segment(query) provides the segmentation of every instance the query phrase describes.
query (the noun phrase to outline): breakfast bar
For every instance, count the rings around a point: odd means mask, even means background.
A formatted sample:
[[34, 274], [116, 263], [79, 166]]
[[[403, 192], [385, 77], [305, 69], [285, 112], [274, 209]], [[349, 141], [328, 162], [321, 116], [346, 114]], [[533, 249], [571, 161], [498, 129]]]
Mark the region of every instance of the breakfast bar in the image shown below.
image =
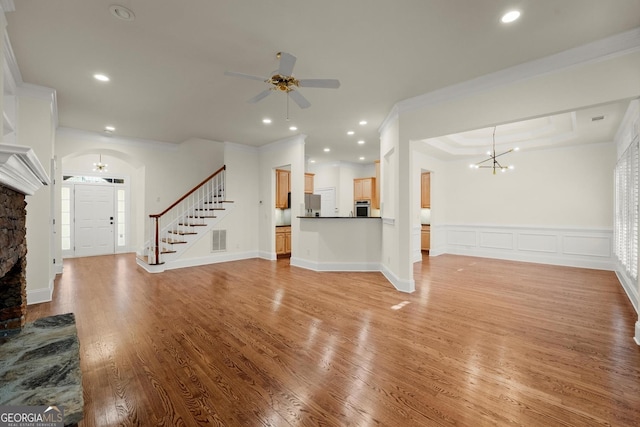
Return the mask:
[[318, 271], [379, 271], [380, 264], [382, 237], [382, 227], [381, 218], [377, 217], [308, 217], [300, 216], [299, 246], [291, 260], [291, 265]]

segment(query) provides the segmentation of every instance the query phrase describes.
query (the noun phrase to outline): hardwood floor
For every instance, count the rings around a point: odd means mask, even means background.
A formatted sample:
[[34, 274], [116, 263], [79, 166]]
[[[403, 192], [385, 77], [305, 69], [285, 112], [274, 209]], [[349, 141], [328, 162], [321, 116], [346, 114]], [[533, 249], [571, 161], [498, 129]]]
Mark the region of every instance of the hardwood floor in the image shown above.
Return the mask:
[[84, 426], [504, 426], [640, 426], [640, 349], [632, 340], [637, 315], [612, 272], [579, 269], [444, 255], [416, 264], [416, 292], [407, 295], [396, 291], [379, 273], [318, 273], [289, 266], [288, 258], [274, 262], [256, 259], [149, 274], [136, 266], [133, 255], [65, 259], [63, 274], [57, 278], [53, 302], [28, 307], [28, 320], [71, 311], [76, 314], [81, 350], [85, 406]]

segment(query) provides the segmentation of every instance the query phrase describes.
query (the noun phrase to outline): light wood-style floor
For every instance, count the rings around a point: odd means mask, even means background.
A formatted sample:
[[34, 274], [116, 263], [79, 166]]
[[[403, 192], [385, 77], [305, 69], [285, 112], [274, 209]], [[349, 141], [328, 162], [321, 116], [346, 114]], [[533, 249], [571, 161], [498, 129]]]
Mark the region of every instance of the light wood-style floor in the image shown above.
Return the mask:
[[85, 405], [84, 426], [472, 426], [640, 426], [640, 349], [632, 340], [636, 314], [612, 272], [568, 268], [445, 255], [416, 264], [416, 293], [397, 293], [379, 273], [318, 273], [289, 266], [289, 260], [268, 261], [257, 259], [149, 274], [138, 268], [130, 254], [65, 260], [63, 274], [57, 278], [53, 302], [28, 307], [28, 320], [66, 312], [75, 312], [80, 339]]

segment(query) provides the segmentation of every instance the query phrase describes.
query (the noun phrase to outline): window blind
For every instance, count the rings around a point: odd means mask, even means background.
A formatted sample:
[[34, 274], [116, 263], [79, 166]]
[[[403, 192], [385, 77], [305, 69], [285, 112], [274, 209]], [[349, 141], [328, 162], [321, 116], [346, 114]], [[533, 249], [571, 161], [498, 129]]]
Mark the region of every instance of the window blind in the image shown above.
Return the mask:
[[638, 234], [639, 210], [638, 189], [639, 183], [638, 179], [639, 173], [639, 143], [637, 135], [634, 140], [623, 154], [616, 165], [615, 172], [615, 207], [614, 230], [614, 247], [615, 255], [625, 270], [634, 281], [638, 279]]

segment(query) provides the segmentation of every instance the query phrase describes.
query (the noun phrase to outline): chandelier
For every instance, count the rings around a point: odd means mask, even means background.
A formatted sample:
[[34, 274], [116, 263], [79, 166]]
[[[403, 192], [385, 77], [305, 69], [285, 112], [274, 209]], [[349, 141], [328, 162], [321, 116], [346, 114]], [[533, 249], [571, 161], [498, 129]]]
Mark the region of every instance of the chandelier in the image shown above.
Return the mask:
[[101, 154], [99, 156], [99, 162], [95, 163], [93, 163], [93, 171], [96, 172], [96, 171], [101, 173], [103, 172], [107, 172], [107, 167], [109, 166], [105, 163], [102, 163]]
[[514, 169], [514, 165], [504, 165], [499, 162], [498, 157], [505, 155], [514, 151], [518, 151], [518, 148], [513, 148], [499, 154], [496, 153], [495, 140], [495, 136], [497, 127], [494, 127], [492, 140], [493, 142], [492, 146], [492, 150], [487, 152], [488, 158], [475, 164], [471, 164], [470, 167], [474, 169], [485, 168], [492, 169], [492, 173], [495, 175], [497, 170], [503, 172]]

